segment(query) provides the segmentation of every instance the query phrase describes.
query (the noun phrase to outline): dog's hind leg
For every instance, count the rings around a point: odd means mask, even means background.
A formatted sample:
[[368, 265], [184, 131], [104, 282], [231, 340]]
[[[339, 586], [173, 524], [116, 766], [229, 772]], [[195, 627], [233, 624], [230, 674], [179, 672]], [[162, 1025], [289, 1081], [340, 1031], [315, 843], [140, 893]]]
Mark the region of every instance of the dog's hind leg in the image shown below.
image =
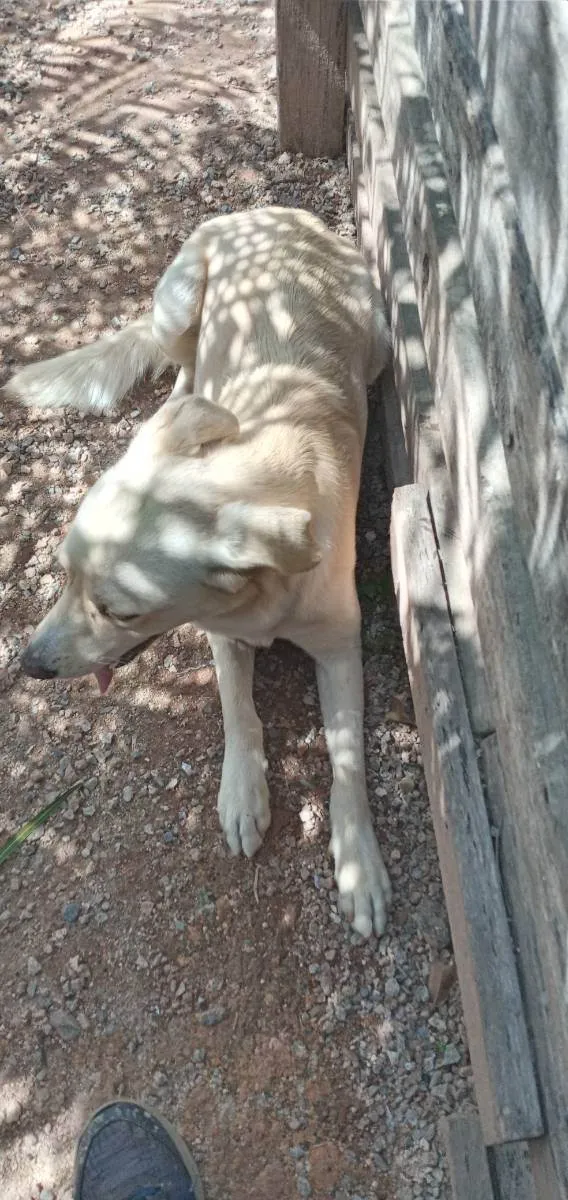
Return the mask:
[[254, 648], [217, 635], [209, 635], [218, 679], [223, 715], [225, 739], [225, 750], [218, 804], [219, 817], [230, 849], [236, 855], [242, 850], [249, 858], [258, 850], [271, 820], [263, 743], [262, 727], [254, 705], [252, 691], [254, 664]]

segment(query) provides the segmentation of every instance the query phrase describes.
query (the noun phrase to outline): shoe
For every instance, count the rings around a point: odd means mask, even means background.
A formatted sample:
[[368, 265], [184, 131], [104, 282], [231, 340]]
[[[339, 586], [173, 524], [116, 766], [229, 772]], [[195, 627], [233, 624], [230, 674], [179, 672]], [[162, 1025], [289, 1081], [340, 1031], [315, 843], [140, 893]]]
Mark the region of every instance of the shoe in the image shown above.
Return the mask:
[[73, 1200], [204, 1200], [203, 1188], [195, 1162], [181, 1137], [164, 1118], [132, 1102], [118, 1101], [103, 1106], [91, 1117], [80, 1138], [76, 1154]]

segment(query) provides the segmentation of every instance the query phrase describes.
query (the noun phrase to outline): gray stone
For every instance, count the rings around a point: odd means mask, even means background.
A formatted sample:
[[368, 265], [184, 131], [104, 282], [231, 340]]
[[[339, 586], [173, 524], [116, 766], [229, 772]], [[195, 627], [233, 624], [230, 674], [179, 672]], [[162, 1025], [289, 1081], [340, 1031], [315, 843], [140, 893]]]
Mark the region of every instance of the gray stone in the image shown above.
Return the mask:
[[63, 918], [66, 923], [71, 924], [75, 923], [77, 921], [80, 914], [81, 908], [80, 904], [74, 902], [70, 902], [65, 905], [63, 909]]
[[72, 1041], [81, 1035], [81, 1027], [75, 1018], [69, 1012], [59, 1009], [49, 1012], [49, 1020], [52, 1027], [59, 1036], [65, 1041]]

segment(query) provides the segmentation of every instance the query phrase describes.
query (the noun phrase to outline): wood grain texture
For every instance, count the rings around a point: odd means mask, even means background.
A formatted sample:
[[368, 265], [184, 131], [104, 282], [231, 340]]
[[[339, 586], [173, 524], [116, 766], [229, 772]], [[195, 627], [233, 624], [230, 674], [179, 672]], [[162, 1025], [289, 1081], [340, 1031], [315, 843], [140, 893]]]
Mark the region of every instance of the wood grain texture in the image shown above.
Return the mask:
[[453, 1195], [454, 1200], [500, 1200], [493, 1190], [481, 1128], [476, 1113], [455, 1115], [440, 1122], [442, 1136], [445, 1144]]
[[[563, 1188], [563, 1167], [568, 1139], [568, 1075], [566, 1069], [566, 1051], [568, 1035], [565, 993], [551, 972], [551, 959], [557, 934], [545, 867], [537, 892], [532, 881], [532, 865], [526, 862], [522, 833], [502, 765], [498, 739], [490, 735], [481, 744], [481, 765], [490, 817], [496, 832], [499, 867], [516, 947], [518, 967], [526, 1010], [534, 1046], [544, 1105], [548, 1116], [549, 1135], [558, 1173], [558, 1187]], [[566, 1195], [562, 1191], [552, 1192], [553, 1166], [545, 1146], [535, 1144], [531, 1149], [538, 1174], [548, 1182], [542, 1184], [542, 1196]]]
[[527, 1143], [521, 1142], [488, 1148], [487, 1152], [490, 1171], [495, 1182], [496, 1200], [545, 1200], [543, 1196], [537, 1197], [531, 1165], [531, 1161]]
[[[544, 1113], [561, 1196], [568, 1197], [568, 1152], [566, 1088], [568, 1073], [568, 1010], [564, 1000], [568, 935], [568, 745], [563, 700], [559, 694], [551, 644], [551, 631], [543, 619], [524, 552], [500, 431], [495, 415], [474, 305], [444, 168], [408, 17], [397, 4], [362, 5], [368, 36], [374, 48], [373, 68], [387, 139], [392, 155], [405, 237], [414, 278], [430, 374], [436, 381], [435, 396], [446, 461], [449, 468], [492, 700], [501, 761], [506, 779], [507, 810], [517, 838], [517, 859], [540, 948], [540, 968], [533, 987], [543, 995], [540, 1018], [535, 1004], [530, 1014]], [[524, 912], [520, 905], [514, 926], [520, 943]], [[543, 1051], [548, 1039], [556, 1037], [555, 1060]]]
[[[532, 268], [504, 154], [493, 126], [467, 21], [462, 10], [441, 0], [413, 0], [409, 7], [424, 78], [445, 163], [447, 181], [468, 268], [493, 406], [506, 456], [507, 468], [524, 550], [542, 618], [550, 630], [551, 665], [557, 676], [559, 698], [564, 707], [564, 721], [568, 716], [568, 398], [547, 327], [540, 293]], [[524, 159], [526, 146], [512, 143], [509, 150], [524, 162], [522, 171], [533, 170]], [[559, 169], [551, 147], [548, 151], [548, 179]], [[519, 22], [511, 36], [523, 39], [523, 25]], [[550, 120], [555, 117], [552, 94]], [[544, 56], [539, 71], [547, 71]]]
[[344, 151], [346, 5], [343, 0], [276, 0], [276, 29], [279, 131], [281, 148], [296, 153], [300, 152], [309, 157], [339, 157]]
[[[386, 390], [384, 423], [389, 479], [398, 485], [414, 480], [430, 488], [436, 507], [437, 536], [446, 579], [453, 626], [472, 727], [477, 736], [493, 731], [494, 721], [450, 481], [445, 465], [443, 447], [422, 337], [414, 283], [406, 249], [392, 165], [387, 151], [368, 45], [357, 6], [351, 5], [348, 12], [347, 83], [353, 126], [348, 125], [348, 152], [353, 202], [356, 213], [360, 245], [371, 268], [376, 271], [387, 302], [392, 328], [394, 376], [401, 414], [397, 422], [390, 392]], [[404, 439], [410, 476], [402, 474], [401, 428]], [[401, 475], [395, 480], [393, 468], [399, 469]]]
[[419, 485], [410, 485], [394, 493], [391, 524], [391, 557], [404, 645], [423, 758], [458, 972], [477, 1097], [485, 1141], [492, 1144], [537, 1136], [543, 1129], [512, 943], [498, 873], [473, 738], [455, 648], [426, 493]]

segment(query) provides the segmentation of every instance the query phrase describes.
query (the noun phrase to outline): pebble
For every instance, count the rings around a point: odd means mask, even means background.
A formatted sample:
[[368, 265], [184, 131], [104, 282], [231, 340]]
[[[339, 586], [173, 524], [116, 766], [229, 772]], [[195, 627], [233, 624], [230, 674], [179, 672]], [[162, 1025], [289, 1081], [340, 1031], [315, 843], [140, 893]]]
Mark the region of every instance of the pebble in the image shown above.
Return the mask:
[[447, 999], [457, 980], [457, 972], [455, 962], [448, 963], [437, 960], [431, 964], [428, 981], [428, 989], [430, 997], [435, 1005], [441, 1005]]
[[27, 973], [29, 977], [37, 976], [42, 970], [42, 966], [34, 956], [29, 956], [27, 962]]
[[461, 1061], [462, 1057], [460, 1052], [456, 1046], [452, 1044], [448, 1044], [445, 1048], [442, 1062], [444, 1067], [447, 1067], [459, 1064]]
[[2, 1110], [0, 1110], [0, 1127], [4, 1124], [8, 1126], [12, 1126], [18, 1122], [22, 1116], [23, 1110], [22, 1106], [19, 1101], [10, 1098], [5, 1104]]
[[81, 905], [75, 902], [70, 902], [65, 905], [63, 909], [63, 918], [66, 923], [73, 924], [78, 920], [81, 910]]
[[400, 985], [394, 976], [390, 976], [385, 983], [385, 996], [390, 999], [393, 999], [399, 996], [400, 992]]
[[224, 1009], [220, 1008], [206, 1010], [205, 1012], [198, 1013], [198, 1021], [205, 1026], [214, 1026], [221, 1023], [225, 1018], [226, 1014]]
[[81, 1035], [81, 1026], [71, 1013], [60, 1009], [52, 1009], [49, 1013], [49, 1021], [52, 1027], [64, 1041], [72, 1041]]

